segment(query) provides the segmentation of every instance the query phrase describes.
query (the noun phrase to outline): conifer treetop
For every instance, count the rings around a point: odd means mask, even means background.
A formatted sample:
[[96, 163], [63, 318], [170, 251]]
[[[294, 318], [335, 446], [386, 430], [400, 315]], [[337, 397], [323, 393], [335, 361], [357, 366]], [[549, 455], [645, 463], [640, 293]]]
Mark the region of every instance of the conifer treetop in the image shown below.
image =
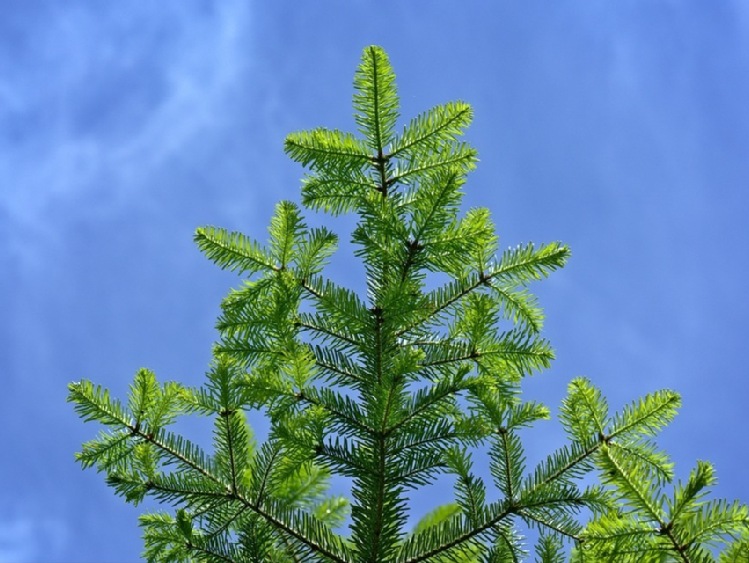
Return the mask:
[[[538, 562], [581, 561], [717, 561], [739, 561], [747, 552], [747, 507], [705, 498], [715, 479], [712, 465], [701, 461], [686, 482], [665, 493], [674, 477], [672, 463], [653, 441], [658, 431], [675, 417], [680, 397], [668, 389], [648, 395], [612, 414], [599, 390], [583, 377], [572, 381], [559, 415], [568, 440], [534, 467], [528, 467], [521, 430], [551, 417], [548, 407], [521, 397], [522, 378], [548, 367], [555, 356], [542, 334], [543, 314], [528, 286], [563, 266], [571, 253], [563, 243], [523, 244], [501, 252], [488, 209], [476, 208], [461, 213], [463, 186], [477, 159], [475, 150], [459, 139], [473, 117], [470, 105], [457, 101], [432, 108], [401, 126], [394, 72], [383, 48], [366, 47], [354, 78], [354, 118], [357, 134], [322, 128], [288, 135], [284, 151], [308, 170], [301, 187], [301, 202], [308, 210], [332, 214], [355, 213], [357, 223], [351, 237], [366, 274], [366, 287], [349, 288], [323, 275], [326, 264], [337, 248], [338, 236], [327, 227], [308, 228], [299, 205], [285, 200], [276, 205], [266, 244], [215, 226], [196, 229], [197, 247], [215, 264], [243, 276], [243, 282], [223, 300], [213, 358], [204, 386], [190, 388], [175, 382], [159, 383], [151, 370], [138, 370], [126, 405], [87, 379], [70, 385], [69, 399], [83, 420], [101, 422], [106, 429], [76, 456], [84, 468], [96, 467], [120, 496], [137, 505], [148, 495], [174, 508], [141, 516], [148, 561], [331, 561], [340, 563], [521, 561], [532, 552]], [[450, 478], [454, 492], [409, 528], [410, 492], [433, 484], [440, 475]], [[213, 422], [213, 442], [207, 451], [169, 428], [184, 414], [200, 414]], [[259, 444], [245, 418], [253, 410], [266, 414], [271, 429]], [[352, 485], [348, 496], [328, 494], [329, 481], [339, 476]], [[489, 475], [481, 475], [473, 466], [478, 456], [489, 456]], [[522, 536], [530, 527], [538, 531], [536, 544], [529, 546]], [[426, 281], [435, 272], [447, 281], [432, 288]]]

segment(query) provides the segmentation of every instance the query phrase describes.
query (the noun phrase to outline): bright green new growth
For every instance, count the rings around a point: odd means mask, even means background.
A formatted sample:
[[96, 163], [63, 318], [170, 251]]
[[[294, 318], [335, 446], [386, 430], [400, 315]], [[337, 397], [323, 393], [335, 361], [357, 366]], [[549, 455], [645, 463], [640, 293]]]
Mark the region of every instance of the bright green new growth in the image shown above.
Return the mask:
[[[530, 552], [536, 561], [692, 562], [749, 560], [749, 519], [746, 506], [705, 499], [715, 480], [712, 465], [700, 461], [687, 481], [666, 492], [674, 473], [667, 457], [651, 440], [675, 416], [680, 397], [670, 390], [651, 394], [612, 415], [599, 391], [583, 378], [572, 380], [560, 416], [570, 441], [536, 467], [527, 468], [520, 430], [550, 416], [547, 407], [520, 399], [522, 377], [549, 366], [554, 354], [540, 334], [543, 316], [527, 286], [563, 265], [570, 252], [563, 244], [517, 246], [498, 255], [498, 241], [487, 209], [473, 209], [459, 217], [463, 182], [476, 161], [475, 150], [457, 139], [472, 119], [471, 108], [461, 101], [436, 107], [396, 131], [399, 107], [393, 72], [381, 48], [367, 47], [355, 76], [355, 119], [360, 135], [321, 129], [289, 135], [285, 152], [310, 170], [302, 185], [302, 202], [307, 208], [332, 214], [355, 213], [359, 219], [352, 238], [367, 275], [364, 295], [325, 278], [321, 272], [337, 245], [337, 235], [324, 228], [308, 229], [296, 204], [285, 201], [276, 206], [267, 246], [212, 226], [196, 230], [196, 244], [215, 263], [247, 277], [224, 301], [213, 362], [204, 386], [193, 390], [176, 383], [159, 384], [149, 370], [138, 371], [126, 406], [87, 380], [70, 385], [69, 399], [83, 419], [103, 423], [108, 431], [84, 445], [77, 458], [84, 467], [96, 466], [119, 495], [136, 504], [148, 496], [175, 506], [177, 511], [142, 515], [146, 558], [151, 561], [518, 562], [529, 553], [519, 533], [528, 525], [541, 532]], [[432, 483], [440, 473], [454, 477], [454, 500], [425, 515], [413, 530], [407, 529], [409, 491]], [[168, 429], [185, 412], [213, 418], [214, 442], [211, 454]], [[271, 424], [267, 441], [257, 445], [244, 416], [250, 410], [264, 410]], [[332, 476], [344, 476], [351, 481], [351, 500], [325, 495]], [[481, 478], [473, 469], [472, 452], [489, 451], [490, 479]], [[440, 273], [450, 281], [432, 290], [426, 287], [429, 272]], [[582, 478], [596, 470], [602, 484], [583, 487]]]

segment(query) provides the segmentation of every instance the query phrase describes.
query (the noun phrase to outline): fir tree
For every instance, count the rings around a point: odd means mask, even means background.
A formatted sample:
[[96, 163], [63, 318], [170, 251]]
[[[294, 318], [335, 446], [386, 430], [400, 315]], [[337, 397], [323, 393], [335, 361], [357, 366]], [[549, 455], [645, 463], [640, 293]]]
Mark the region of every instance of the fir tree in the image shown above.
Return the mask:
[[[308, 228], [298, 205], [282, 200], [270, 222], [270, 239], [265, 246], [238, 233], [207, 226], [196, 231], [197, 246], [219, 267], [239, 272], [245, 280], [225, 298], [217, 325], [220, 334], [204, 386], [194, 389], [172, 382], [160, 384], [151, 370], [138, 370], [126, 404], [87, 380], [69, 385], [69, 399], [83, 420], [101, 422], [107, 429], [76, 455], [83, 468], [96, 467], [118, 494], [136, 505], [148, 495], [176, 509], [142, 515], [146, 558], [150, 561], [510, 562], [530, 557], [545, 563], [565, 561], [666, 562], [749, 561], [749, 518], [746, 506], [706, 498], [716, 476], [710, 463], [699, 462], [686, 481], [670, 488], [674, 467], [652, 439], [676, 415], [680, 397], [669, 389], [653, 393], [612, 414], [599, 390], [582, 377], [572, 381], [560, 415], [569, 440], [535, 467], [527, 467], [520, 430], [550, 417], [547, 407], [520, 397], [522, 378], [549, 366], [554, 352], [541, 335], [543, 315], [527, 286], [563, 266], [571, 253], [564, 244], [522, 245], [499, 253], [497, 235], [486, 208], [460, 213], [463, 184], [476, 163], [476, 151], [458, 139], [473, 117], [469, 104], [452, 102], [423, 113], [398, 130], [399, 106], [393, 71], [382, 48], [367, 47], [355, 75], [354, 106], [358, 135], [323, 128], [289, 135], [284, 146], [289, 156], [310, 170], [302, 185], [302, 205], [334, 216], [353, 212], [358, 222], [351, 238], [366, 273], [366, 288], [348, 289], [321, 273], [336, 248], [337, 236], [327, 228]], [[454, 478], [454, 498], [407, 529], [409, 491], [431, 484], [441, 474]], [[213, 419], [213, 445], [210, 454], [169, 428], [176, 418], [187, 413]], [[271, 425], [267, 440], [257, 445], [246, 419], [247, 411], [264, 411]], [[351, 481], [351, 499], [327, 495], [328, 483], [336, 475]], [[491, 475], [484, 479], [473, 469], [472, 454], [488, 451]], [[538, 530], [536, 546], [527, 546], [520, 533], [529, 527]], [[438, 272], [447, 282], [431, 289], [427, 277]], [[499, 500], [487, 501], [487, 488]]]

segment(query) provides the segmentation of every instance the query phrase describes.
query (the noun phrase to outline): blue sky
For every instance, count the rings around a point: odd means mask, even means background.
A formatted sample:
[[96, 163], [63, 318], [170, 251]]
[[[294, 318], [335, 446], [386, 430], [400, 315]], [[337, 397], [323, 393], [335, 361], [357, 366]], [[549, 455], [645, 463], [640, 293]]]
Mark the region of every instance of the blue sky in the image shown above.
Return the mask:
[[[614, 408], [655, 389], [670, 387], [683, 393], [683, 411], [661, 439], [684, 477], [698, 458], [714, 461], [720, 481], [717, 495], [749, 502], [745, 414], [749, 390], [745, 357], [749, 306], [745, 289], [749, 263], [749, 4], [741, 0], [718, 1], [404, 2], [275, 2], [166, 0], [160, 3], [9, 0], [0, 23], [0, 376], [3, 382], [0, 409], [4, 461], [0, 464], [0, 562], [136, 561], [142, 548], [134, 510], [112, 495], [95, 471], [82, 472], [72, 454], [98, 430], [79, 421], [65, 401], [67, 382], [84, 377], [102, 383], [121, 396], [139, 366], [154, 368], [160, 378], [199, 384], [208, 363], [220, 299], [238, 278], [214, 268], [192, 245], [196, 226], [215, 224], [262, 239], [276, 200], [297, 199], [302, 170], [283, 155], [282, 140], [288, 132], [319, 126], [351, 129], [351, 80], [363, 46], [380, 43], [389, 53], [398, 78], [404, 118], [448, 100], [462, 99], [474, 105], [475, 121], [466, 139], [478, 148], [481, 163], [466, 185], [466, 205], [490, 208], [504, 246], [561, 239], [573, 248], [570, 266], [535, 288], [547, 313], [546, 332], [559, 357], [550, 370], [527, 381], [527, 395], [557, 407], [572, 376], [586, 375], [602, 388]], [[531, 455], [541, 456], [563, 442], [554, 421], [532, 432]], [[330, 275], [353, 286], [345, 254], [331, 265]], [[199, 441], [208, 437], [208, 428], [189, 421], [183, 427]], [[415, 499], [415, 510], [427, 508], [424, 497]]]

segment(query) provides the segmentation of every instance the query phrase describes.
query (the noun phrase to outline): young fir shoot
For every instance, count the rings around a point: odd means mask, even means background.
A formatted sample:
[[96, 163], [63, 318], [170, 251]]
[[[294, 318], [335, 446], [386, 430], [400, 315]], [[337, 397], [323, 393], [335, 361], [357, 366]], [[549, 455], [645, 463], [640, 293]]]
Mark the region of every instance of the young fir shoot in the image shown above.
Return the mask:
[[[558, 561], [666, 562], [749, 561], [749, 519], [745, 505], [706, 499], [715, 477], [711, 464], [700, 461], [687, 480], [670, 488], [674, 468], [652, 439], [675, 416], [680, 397], [672, 391], [655, 392], [612, 414], [600, 392], [585, 378], [572, 381], [560, 415], [569, 440], [535, 467], [528, 467], [520, 430], [550, 416], [547, 407], [522, 399], [519, 386], [524, 377], [549, 366], [554, 353], [541, 335], [543, 315], [527, 286], [563, 266], [570, 253], [564, 244], [523, 245], [498, 253], [498, 239], [486, 208], [460, 213], [463, 183], [477, 162], [475, 150], [458, 139], [473, 117], [470, 106], [460, 101], [435, 107], [399, 127], [399, 104], [393, 72], [383, 49], [367, 46], [354, 79], [355, 134], [321, 128], [289, 135], [284, 146], [289, 156], [310, 170], [302, 185], [302, 205], [333, 216], [352, 212], [358, 220], [352, 238], [366, 274], [366, 288], [347, 288], [325, 277], [322, 271], [337, 245], [337, 235], [326, 228], [308, 228], [298, 205], [285, 200], [277, 205], [267, 245], [215, 226], [197, 229], [196, 245], [218, 266], [242, 274], [244, 283], [225, 298], [217, 325], [220, 335], [204, 386], [193, 390], [176, 383], [160, 384], [149, 369], [137, 372], [126, 405], [89, 380], [69, 385], [69, 399], [83, 420], [101, 422], [107, 429], [76, 455], [83, 467], [96, 467], [120, 496], [136, 505], [148, 496], [174, 508], [141, 516], [148, 561], [319, 561], [372, 563]], [[440, 475], [453, 476], [455, 494], [408, 529], [410, 491], [429, 485]], [[201, 414], [214, 421], [213, 446], [209, 453], [170, 429], [178, 415]], [[254, 410], [264, 411], [271, 425], [267, 441], [257, 444], [244, 416]], [[351, 499], [326, 494], [331, 477], [345, 476], [351, 483]], [[488, 452], [491, 475], [481, 476], [473, 468], [472, 451]], [[448, 282], [431, 290], [424, 283], [429, 273], [441, 273]], [[528, 545], [520, 533], [530, 527], [537, 529], [535, 545]], [[600, 475], [600, 484], [582, 484], [591, 471]]]

